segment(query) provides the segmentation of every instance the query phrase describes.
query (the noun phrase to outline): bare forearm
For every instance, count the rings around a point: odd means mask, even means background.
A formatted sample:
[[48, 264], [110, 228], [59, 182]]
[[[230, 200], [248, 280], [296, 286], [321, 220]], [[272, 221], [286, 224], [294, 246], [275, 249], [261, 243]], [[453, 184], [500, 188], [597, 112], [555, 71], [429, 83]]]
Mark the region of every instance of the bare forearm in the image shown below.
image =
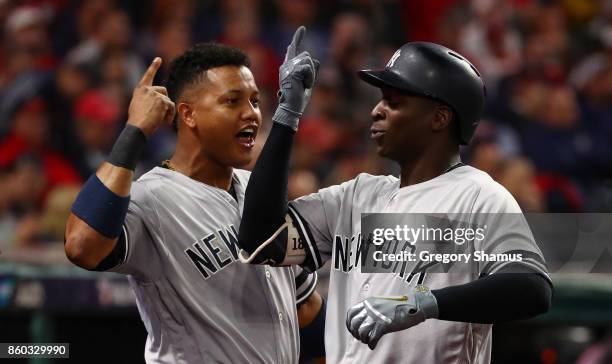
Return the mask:
[[116, 166], [104, 161], [97, 171], [96, 174], [106, 187], [116, 194], [125, 197], [129, 195], [134, 172], [125, 168]]
[[129, 108], [127, 125], [117, 139], [107, 160], [99, 168], [97, 172], [88, 179], [73, 205], [67, 223], [65, 237], [65, 251], [68, 258], [77, 265], [90, 269], [96, 268], [103, 259], [108, 256], [117, 243], [128, 209], [130, 191], [135, 168], [141, 152], [146, 144], [146, 139], [164, 122], [170, 123], [174, 117], [175, 104], [168, 98], [166, 88], [152, 84], [156, 73], [161, 64], [161, 58], [156, 58], [150, 65], [133, 93]]
[[104, 236], [99, 233], [82, 220], [75, 215], [71, 213], [67, 221], [65, 243], [65, 252], [69, 260], [80, 267], [88, 269], [94, 269], [114, 248], [119, 238], [110, 239]]
[[299, 328], [301, 329], [309, 325], [316, 317], [322, 307], [323, 299], [315, 290], [298, 309], [298, 318]]
[[[73, 263], [87, 269], [93, 269], [113, 250], [118, 239], [117, 237], [113, 238], [106, 237], [76, 215], [72, 212], [67, 220], [65, 240], [66, 238], [65, 249], [66, 255]], [[104, 162], [97, 171], [96, 175], [104, 185], [111, 191], [121, 197], [128, 197], [133, 177], [133, 171]]]

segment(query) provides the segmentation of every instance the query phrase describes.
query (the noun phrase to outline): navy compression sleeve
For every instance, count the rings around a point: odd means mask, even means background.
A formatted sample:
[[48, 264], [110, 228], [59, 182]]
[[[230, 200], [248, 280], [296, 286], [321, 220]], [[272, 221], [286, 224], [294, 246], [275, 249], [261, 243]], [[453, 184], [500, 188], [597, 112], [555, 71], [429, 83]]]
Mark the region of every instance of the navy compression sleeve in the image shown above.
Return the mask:
[[[246, 191], [242, 218], [239, 232], [238, 245], [250, 254], [262, 243], [268, 239], [285, 221], [285, 216], [287, 212], [287, 189], [290, 159], [295, 131], [284, 125], [274, 123], [260, 156], [252, 172]], [[274, 257], [269, 255], [275, 253], [273, 249], [262, 251], [265, 257], [280, 262], [285, 256]], [[278, 237], [282, 240], [286, 235], [286, 231]]]
[[437, 299], [439, 314], [438, 319], [442, 320], [481, 323], [488, 324], [529, 318], [545, 312], [550, 308], [552, 297], [552, 287], [549, 281], [540, 274], [535, 273], [496, 273], [466, 284], [431, 291]]

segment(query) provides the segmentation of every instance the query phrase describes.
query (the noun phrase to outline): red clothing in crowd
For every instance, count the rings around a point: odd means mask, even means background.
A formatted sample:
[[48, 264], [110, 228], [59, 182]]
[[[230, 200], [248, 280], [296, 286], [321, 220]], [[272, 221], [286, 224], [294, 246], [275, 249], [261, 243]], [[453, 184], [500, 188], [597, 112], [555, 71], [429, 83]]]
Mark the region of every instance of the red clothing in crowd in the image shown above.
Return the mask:
[[60, 154], [46, 147], [36, 150], [31, 149], [19, 136], [11, 134], [0, 143], [0, 169], [5, 169], [9, 167], [14, 163], [22, 156], [29, 154], [33, 154], [40, 158], [49, 189], [61, 185], [79, 185], [83, 182], [80, 176], [70, 162]]

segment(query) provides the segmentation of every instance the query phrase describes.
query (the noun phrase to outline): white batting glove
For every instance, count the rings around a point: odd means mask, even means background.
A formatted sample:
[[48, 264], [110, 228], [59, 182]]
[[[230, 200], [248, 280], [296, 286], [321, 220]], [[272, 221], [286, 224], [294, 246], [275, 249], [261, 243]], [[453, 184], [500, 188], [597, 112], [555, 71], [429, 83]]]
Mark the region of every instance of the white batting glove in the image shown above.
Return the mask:
[[438, 308], [436, 299], [427, 286], [418, 285], [409, 291], [408, 295], [396, 297], [371, 297], [353, 306], [347, 311], [346, 326], [353, 336], [373, 350], [382, 336], [388, 333], [407, 329], [420, 323], [430, 318], [438, 318]]

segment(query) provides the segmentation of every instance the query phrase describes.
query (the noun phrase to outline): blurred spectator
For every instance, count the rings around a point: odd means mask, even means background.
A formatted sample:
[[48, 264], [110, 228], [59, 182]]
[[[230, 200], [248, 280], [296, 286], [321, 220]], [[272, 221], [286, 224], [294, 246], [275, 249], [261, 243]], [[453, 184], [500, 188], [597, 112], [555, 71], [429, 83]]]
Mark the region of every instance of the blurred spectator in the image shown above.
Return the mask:
[[282, 60], [281, 56], [284, 57], [284, 53], [280, 56], [272, 49], [259, 40], [260, 31], [258, 10], [254, 1], [244, 3], [233, 1], [223, 2], [223, 10], [224, 20], [222, 32], [219, 38], [219, 42], [229, 44], [239, 48], [245, 51], [251, 60], [251, 69], [258, 84], [258, 87], [266, 89], [267, 92], [274, 93], [278, 85], [278, 68]]
[[589, 117], [598, 120], [605, 119], [609, 120], [612, 115], [612, 48], [604, 53], [596, 53], [586, 58], [573, 69], [568, 80], [581, 92], [582, 97], [580, 100], [582, 106], [588, 114]]
[[609, 144], [609, 140], [601, 140], [600, 135], [606, 132], [595, 125], [589, 125], [582, 117], [577, 98], [576, 92], [569, 86], [540, 84], [541, 103], [525, 114], [526, 117], [520, 126], [524, 152], [535, 164], [539, 171], [555, 172], [582, 180], [589, 180], [603, 172], [599, 169], [605, 166], [598, 162], [603, 158], [607, 159], [608, 166], [612, 166], [609, 156], [604, 157], [598, 152], [602, 148], [608, 149], [604, 144], [600, 147], [599, 143]]
[[64, 186], [54, 189], [49, 193], [42, 211], [40, 219], [40, 227], [41, 235], [50, 241], [55, 242], [62, 242], [64, 239], [66, 221], [69, 215], [71, 207], [81, 188], [74, 186]]
[[578, 213], [584, 211], [584, 198], [581, 192], [575, 183], [569, 177], [554, 173], [542, 173], [537, 176], [536, 182], [546, 202], [548, 212], [567, 213]]
[[186, 24], [177, 22], [172, 22], [170, 23], [166, 23], [160, 30], [157, 37], [157, 50], [156, 54], [164, 59], [168, 63], [172, 61], [178, 56], [191, 47], [191, 40], [189, 34], [189, 30]]
[[[179, 24], [188, 25], [193, 22], [197, 15], [202, 15], [208, 17], [204, 19], [197, 17], [198, 22], [208, 23], [215, 16], [209, 16], [217, 14], [197, 14], [197, 6], [203, 5], [205, 4], [198, 4], [193, 0], [159, 0], [154, 2], [154, 7], [152, 17], [152, 26], [158, 30], [170, 24], [175, 25]], [[209, 24], [201, 24], [203, 26], [209, 26]], [[200, 24], [193, 24], [197, 26]], [[215, 9], [217, 13], [219, 11]]]
[[160, 80], [166, 80], [169, 66], [176, 57], [186, 51], [191, 45], [190, 30], [188, 24], [177, 21], [169, 21], [160, 26], [155, 35], [154, 42], [151, 49], [152, 54], [147, 54], [147, 59], [157, 56], [161, 57], [163, 61], [157, 77]]
[[457, 3], [461, 3], [466, 1], [448, 0], [442, 0], [426, 2], [418, 1], [408, 1], [401, 1], [402, 6], [403, 24], [405, 24], [406, 30], [405, 38], [416, 41], [422, 41], [439, 42], [439, 33], [443, 26], [445, 17]]
[[477, 0], [473, 1], [475, 13], [471, 20], [462, 29], [461, 38], [458, 50], [472, 61], [481, 73], [489, 90], [495, 90], [495, 83], [501, 78], [517, 72], [521, 66], [521, 43], [519, 35], [510, 25], [511, 3], [505, 1], [501, 2]]
[[274, 48], [279, 57], [284, 57], [286, 51], [286, 47], [290, 42], [292, 36], [299, 25], [305, 25], [308, 29], [304, 42], [305, 48], [309, 50], [313, 56], [322, 59], [326, 58], [326, 50], [328, 49], [329, 35], [327, 27], [320, 27], [316, 21], [322, 8], [319, 0], [294, 0], [290, 1], [280, 0], [274, 0], [273, 3], [275, 7], [276, 15], [267, 26], [262, 34], [262, 40]]
[[12, 168], [0, 176], [0, 250], [27, 245], [32, 246], [47, 243], [57, 243], [63, 241], [66, 220], [70, 211], [71, 206], [79, 190], [79, 186], [60, 186], [50, 191], [48, 182], [45, 178], [41, 162], [38, 158], [30, 156], [24, 156], [17, 161]]
[[49, 124], [46, 104], [42, 99], [38, 98], [26, 102], [16, 111], [12, 119], [12, 129], [8, 136], [0, 142], [0, 170], [9, 168], [24, 156], [33, 155], [40, 159], [45, 178], [50, 187], [60, 185], [81, 183], [81, 178], [73, 166], [68, 162], [66, 158], [52, 148], [49, 143]]
[[23, 6], [15, 9], [8, 17], [5, 24], [5, 45], [10, 53], [21, 55], [18, 59], [27, 60], [27, 62], [23, 62], [20, 66], [24, 68], [33, 67], [45, 70], [49, 70], [56, 66], [57, 61], [51, 51], [51, 45], [47, 28], [49, 19], [51, 15], [49, 8], [30, 6]]
[[102, 16], [108, 12], [111, 11], [114, 6], [114, 0], [85, 0], [80, 2], [76, 17], [76, 29], [78, 36], [82, 39], [89, 39], [95, 37], [95, 34]]
[[0, 177], [0, 242], [4, 244], [0, 249], [34, 243], [40, 238], [41, 231], [40, 227], [39, 210], [44, 200], [44, 192], [49, 187], [39, 158], [31, 156], [22, 156], [7, 170]]
[[113, 9], [99, 14], [93, 31], [88, 38], [83, 41], [67, 55], [68, 60], [73, 64], [85, 66], [90, 72], [92, 78], [98, 80], [103, 78], [104, 62], [105, 58], [110, 58], [117, 57], [123, 72], [126, 90], [130, 90], [136, 85], [144, 71], [144, 67], [139, 56], [132, 51], [132, 30], [130, 20], [125, 12], [119, 9]]
[[462, 149], [462, 159], [471, 165], [489, 174], [495, 179], [502, 168], [502, 165], [508, 160], [517, 157], [520, 153], [520, 147], [518, 137], [515, 131], [504, 125], [496, 124], [483, 120], [480, 123], [470, 144]]
[[318, 191], [320, 187], [319, 181], [315, 175], [309, 170], [294, 170], [291, 175], [288, 181], [288, 199], [290, 200], [298, 198]]
[[496, 143], [492, 141], [480, 141], [474, 145], [471, 152], [470, 163], [473, 166], [487, 173], [495, 178], [499, 172], [500, 168], [503, 163], [503, 157]]
[[77, 136], [82, 143], [85, 149], [85, 158], [91, 171], [95, 171], [100, 164], [104, 161], [112, 146], [119, 129], [118, 120], [120, 113], [120, 106], [117, 102], [100, 91], [89, 91], [78, 99], [75, 105], [74, 115], [75, 116]]
[[387, 174], [390, 172], [384, 169], [385, 165], [380, 163], [380, 159], [372, 149], [368, 153], [361, 155], [344, 156], [334, 161], [334, 167], [331, 172], [324, 181], [324, 185], [336, 185], [355, 178], [360, 173], [369, 173], [374, 175]]
[[[481, 71], [488, 93], [485, 113], [471, 145], [462, 149], [462, 160], [484, 171], [508, 189], [525, 212], [612, 212], [612, 0], [526, 0], [506, 1], [484, 0], [438, 0], [432, 1], [386, 0], [331, 1], [313, 0], [236, 0], [214, 1], [181, 0], [127, 1], [105, 0], [36, 0], [0, 2], [0, 250], [24, 247], [46, 248], [48, 242], [62, 243], [66, 216], [81, 184], [101, 163], [125, 121], [129, 98], [148, 61], [159, 55], [164, 61], [154, 83], [164, 84], [171, 61], [195, 42], [220, 41], [243, 48], [251, 58], [253, 72], [261, 93], [260, 99], [263, 121], [254, 149], [261, 151], [271, 124], [270, 120], [278, 88], [278, 67], [297, 26], [307, 25], [305, 48], [322, 62], [310, 103], [302, 119], [293, 150], [292, 170], [288, 187], [289, 198], [296, 198], [355, 177], [358, 173], [397, 174], [396, 165], [377, 156], [369, 136], [372, 109], [381, 95], [356, 77], [356, 69], [384, 66], [397, 47], [408, 41], [436, 41], [464, 54]], [[170, 128], [162, 128], [149, 138], [135, 176], [157, 165], [173, 152], [176, 135]], [[608, 336], [581, 354], [577, 364], [612, 364], [611, 341]]]
[[84, 158], [82, 143], [76, 135], [73, 111], [75, 102], [91, 85], [91, 81], [87, 76], [86, 71], [82, 68], [64, 61], [55, 72], [54, 77], [47, 80], [39, 93], [46, 101], [50, 132], [49, 142], [53, 149], [60, 153], [70, 161], [74, 167], [85, 180], [91, 172], [91, 170]]
[[526, 62], [543, 60], [546, 61], [565, 61], [569, 45], [568, 40], [568, 32], [566, 18], [566, 14], [563, 9], [561, 3], [555, 2], [541, 3], [538, 16], [531, 25], [534, 39], [538, 39], [540, 41], [535, 43], [539, 43], [540, 49], [543, 53], [538, 55], [539, 60], [535, 58], [530, 59], [529, 54], [525, 54]]
[[299, 144], [307, 145], [310, 153], [318, 155], [322, 158], [330, 156], [346, 147], [346, 142], [351, 139], [342, 137], [350, 129], [346, 128], [342, 128], [342, 124], [348, 124], [342, 117], [347, 113], [341, 108], [344, 106], [340, 99], [342, 92], [339, 87], [340, 85], [338, 75], [335, 71], [329, 68], [324, 68], [319, 71], [319, 77], [317, 81], [317, 86], [314, 90], [311, 98], [312, 102], [312, 106], [308, 108], [304, 121], [297, 136], [297, 140]]
[[335, 115], [342, 128], [346, 130], [347, 138], [350, 134], [362, 140], [368, 133], [364, 131], [371, 121], [370, 113], [379, 96], [377, 91], [355, 77], [357, 70], [370, 66], [381, 67], [386, 63], [387, 59], [373, 59], [370, 51], [373, 45], [369, 33], [369, 25], [365, 17], [356, 13], [348, 12], [339, 14], [332, 25], [332, 31], [329, 50], [330, 58], [325, 67], [329, 73], [328, 77], [333, 80], [337, 89], [334, 98], [340, 115]]
[[609, 49], [612, 49], [612, 3], [609, 1], [600, 1], [601, 7], [600, 12], [593, 12], [597, 17], [589, 24], [587, 24], [588, 30], [591, 33], [592, 37], [596, 38], [599, 42]]
[[496, 175], [498, 182], [504, 186], [514, 197], [523, 211], [524, 212], [545, 212], [545, 202], [536, 182], [536, 174], [535, 169], [531, 163], [526, 159], [522, 158], [513, 158], [502, 163]]
[[82, 68], [68, 62], [64, 62], [57, 69], [55, 77], [55, 87], [59, 97], [66, 101], [71, 102], [75, 100], [79, 96], [89, 87], [90, 81]]
[[[218, 40], [243, 48], [249, 55], [260, 90], [262, 115], [268, 121], [278, 87], [278, 66], [297, 25], [307, 25], [306, 48], [321, 61], [316, 87], [302, 120], [295, 146], [290, 187], [292, 196], [304, 195], [319, 187], [349, 179], [361, 172], [396, 173], [387, 161], [376, 156], [368, 133], [372, 109], [381, 96], [354, 76], [357, 69], [383, 66], [398, 46], [406, 41], [437, 41], [464, 53], [480, 70], [487, 86], [487, 110], [472, 144], [461, 151], [465, 161], [481, 169], [507, 187], [525, 211], [612, 211], [606, 197], [612, 194], [612, 154], [612, 10], [611, 1], [541, 1], [447, 0], [430, 2], [366, 0], [324, 3], [319, 0], [198, 2], [194, 0], [156, 0], [143, 10], [137, 1], [89, 0], [78, 2], [54, 1], [0, 1], [1, 40], [0, 58], [0, 235], [9, 232], [12, 242], [34, 241], [49, 236], [58, 237], [59, 225], [51, 216], [63, 216], [62, 205], [71, 199], [72, 189], [97, 168], [125, 120], [129, 97], [144, 69], [143, 62], [160, 55], [164, 62], [154, 83], [162, 84], [171, 61], [194, 42]], [[136, 176], [159, 163], [172, 151], [176, 135], [167, 127], [150, 137]], [[37, 183], [30, 183], [36, 191], [14, 191], [10, 185], [39, 178]], [[263, 123], [255, 147], [263, 146], [270, 122]]]

